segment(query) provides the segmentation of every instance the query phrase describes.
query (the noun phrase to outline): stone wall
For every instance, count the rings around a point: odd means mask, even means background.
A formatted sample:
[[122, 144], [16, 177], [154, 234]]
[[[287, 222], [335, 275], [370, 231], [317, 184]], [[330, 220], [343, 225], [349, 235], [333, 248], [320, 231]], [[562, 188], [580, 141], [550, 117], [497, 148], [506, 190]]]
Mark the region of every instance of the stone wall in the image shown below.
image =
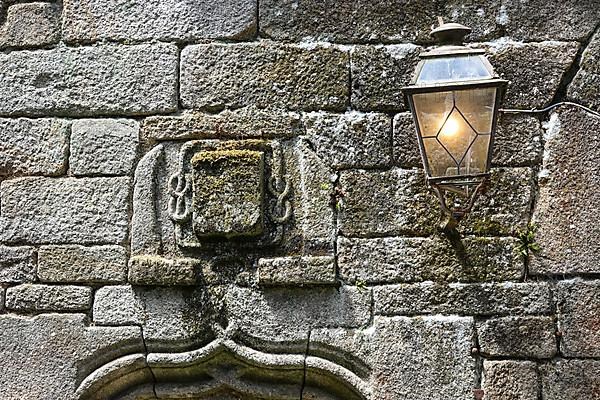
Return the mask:
[[[436, 231], [440, 208], [425, 184], [411, 119], [400, 90], [409, 80], [421, 50], [432, 44], [428, 34], [438, 15], [473, 27], [469, 45], [487, 50], [492, 65], [510, 83], [504, 107], [531, 109], [567, 99], [600, 110], [600, 3], [595, 0], [392, 0], [259, 0], [70, 0], [56, 1], [0, 0], [0, 398], [5, 399], [168, 399], [573, 400], [600, 399], [600, 120], [577, 108], [562, 107], [542, 115], [502, 114], [494, 153], [491, 188], [461, 225], [459, 246]], [[539, 251], [524, 251], [522, 235], [533, 230]]]

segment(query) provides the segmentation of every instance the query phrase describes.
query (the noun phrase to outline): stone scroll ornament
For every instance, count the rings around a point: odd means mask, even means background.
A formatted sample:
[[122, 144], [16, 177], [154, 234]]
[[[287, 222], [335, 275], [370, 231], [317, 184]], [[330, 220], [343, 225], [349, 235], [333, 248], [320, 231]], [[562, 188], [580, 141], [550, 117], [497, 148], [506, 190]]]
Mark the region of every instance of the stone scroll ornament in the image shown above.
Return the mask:
[[256, 140], [229, 142], [204, 141], [189, 141], [180, 148], [178, 171], [169, 178], [169, 198], [168, 209], [170, 217], [176, 226], [175, 232], [178, 246], [192, 248], [201, 247], [223, 241], [241, 246], [265, 246], [280, 242], [283, 232], [283, 226], [292, 216], [292, 208], [290, 200], [291, 185], [284, 177], [284, 169], [282, 151], [279, 143]]

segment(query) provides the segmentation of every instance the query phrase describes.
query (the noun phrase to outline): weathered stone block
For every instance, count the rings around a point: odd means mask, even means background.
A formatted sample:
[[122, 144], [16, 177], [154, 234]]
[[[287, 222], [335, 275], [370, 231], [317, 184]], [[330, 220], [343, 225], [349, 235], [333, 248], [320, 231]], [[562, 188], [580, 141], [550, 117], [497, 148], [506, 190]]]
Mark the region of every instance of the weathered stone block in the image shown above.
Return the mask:
[[0, 287], [0, 313], [4, 311], [5, 307], [5, 289], [4, 287]]
[[170, 44], [144, 44], [135, 46], [109, 45], [93, 47], [60, 48], [27, 52], [12, 52], [0, 55], [0, 70], [4, 71], [3, 78], [0, 82], [0, 97], [4, 100], [0, 105], [0, 115], [59, 115], [80, 116], [96, 114], [125, 115], [136, 115], [175, 111], [177, 107], [177, 47]]
[[316, 46], [311, 48], [270, 43], [246, 43], [242, 44], [212, 44], [188, 46], [181, 53], [181, 102], [185, 108], [213, 109], [234, 108], [252, 105], [260, 107], [278, 107], [309, 110], [318, 109], [343, 111], [348, 105], [349, 56], [347, 52], [331, 47]]
[[17, 47], [37, 47], [49, 45], [56, 43], [60, 40], [60, 20], [61, 12], [59, 4], [36, 2], [32, 3], [20, 4], [19, 3], [8, 6], [7, 15], [0, 29], [0, 48]]
[[168, 259], [156, 256], [135, 256], [130, 259], [128, 276], [128, 280], [131, 284], [138, 285], [158, 285], [162, 286], [177, 285], [192, 285], [196, 284], [199, 273], [198, 269], [201, 265], [200, 261], [193, 259], [184, 258], [178, 259]]
[[433, 232], [438, 219], [437, 201], [433, 195], [428, 193], [424, 175], [421, 171], [396, 169], [382, 172], [360, 170], [342, 171], [340, 178], [340, 184], [343, 195], [338, 201], [337, 205], [339, 212], [339, 226], [342, 234], [348, 236], [391, 235], [425, 235]]
[[6, 291], [6, 308], [10, 310], [25, 312], [64, 311], [85, 311], [91, 307], [92, 297], [92, 289], [88, 287], [76, 286], [55, 286], [32, 284], [23, 284], [13, 287], [9, 287]]
[[563, 355], [569, 357], [600, 357], [600, 281], [569, 280], [558, 282], [557, 299], [558, 327], [561, 337], [560, 348]]
[[394, 116], [393, 125], [393, 158], [394, 164], [405, 168], [418, 167], [422, 166], [422, 159], [421, 157], [413, 119], [411, 113], [399, 113]]
[[531, 205], [535, 194], [534, 189], [534, 176], [531, 168], [521, 167], [517, 168], [495, 168], [491, 169], [489, 189], [478, 197], [472, 210], [460, 224], [458, 229], [466, 233], [473, 233], [477, 235], [516, 235], [518, 231], [525, 230], [530, 219]]
[[506, 99], [502, 105], [506, 108], [542, 108], [550, 103], [559, 87], [564, 74], [574, 61], [579, 47], [579, 43], [573, 42], [556, 42], [552, 41], [533, 43], [524, 43], [505, 41], [499, 41], [495, 43], [488, 43], [478, 47], [484, 47], [488, 52], [488, 57], [498, 74], [511, 82], [507, 89]]
[[543, 314], [551, 312], [551, 295], [549, 285], [545, 283], [494, 283], [474, 284], [452, 283], [447, 285], [435, 284], [431, 282], [425, 282], [420, 284], [404, 284], [384, 286], [378, 286], [374, 288], [374, 313], [384, 315], [412, 315], [438, 313], [449, 314], [486, 315], [530, 314]]
[[134, 120], [88, 119], [81, 119], [73, 122], [71, 130], [71, 137], [70, 141], [71, 147], [69, 162], [71, 173], [75, 175], [127, 175], [131, 173], [137, 154], [139, 124]]
[[299, 113], [273, 108], [261, 109], [250, 106], [234, 110], [225, 110], [217, 114], [212, 114], [197, 112], [185, 112], [181, 115], [175, 116], [152, 116], [145, 119], [142, 128], [141, 134], [143, 139], [149, 141], [184, 139], [209, 139], [213, 138], [226, 139], [271, 138], [286, 138], [300, 135], [304, 131]]
[[402, 44], [379, 47], [369, 46], [356, 46], [351, 53], [352, 89], [352, 105], [360, 110], [371, 111], [401, 111], [407, 109], [401, 88], [408, 85], [413, 75], [421, 48], [411, 44]]
[[127, 255], [125, 248], [120, 246], [99, 246], [87, 247], [75, 245], [68, 246], [42, 246], [38, 253], [38, 278], [43, 282], [101, 283], [117, 283], [126, 281]]
[[583, 52], [578, 70], [573, 80], [569, 86], [567, 92], [568, 96], [571, 98], [596, 109], [600, 109], [600, 59], [598, 55], [600, 51], [600, 32], [596, 32], [588, 45]]
[[94, 323], [98, 325], [141, 325], [145, 317], [143, 304], [138, 294], [137, 295], [131, 286], [107, 286], [97, 290], [94, 297], [93, 312]]
[[[357, 170], [345, 171], [341, 173], [340, 184], [344, 196], [338, 201], [339, 215], [339, 226], [342, 234], [346, 236], [397, 235], [427, 235], [435, 232], [439, 219], [439, 205], [435, 196], [428, 190], [423, 172], [416, 170], [392, 169], [384, 172]], [[490, 189], [479, 197], [474, 207], [458, 228], [465, 234], [474, 233], [478, 235], [514, 235], [518, 229], [524, 229], [528, 222], [533, 196], [533, 174], [530, 168], [491, 169]]]
[[223, 321], [222, 304], [218, 288], [212, 288], [210, 293], [203, 286], [170, 288], [166, 287], [134, 287], [134, 297], [138, 298], [144, 309], [144, 319], [142, 325], [145, 341], [148, 351], [171, 352], [186, 350], [200, 347], [214, 338], [213, 324]]
[[422, 2], [411, 0], [377, 1], [363, 0], [356, 2], [345, 1], [341, 2], [311, 1], [296, 2], [291, 0], [281, 1], [268, 0], [259, 2], [260, 34], [273, 39], [297, 41], [301, 40], [343, 42], [369, 42], [428, 41], [432, 23], [436, 21], [438, 10], [436, 2]]
[[351, 112], [343, 114], [334, 114], [319, 112], [305, 114], [303, 118], [306, 130], [306, 134], [317, 154], [321, 158], [332, 168], [360, 168], [385, 167], [390, 165], [391, 157], [390, 137], [391, 133], [391, 119], [387, 115], [378, 113], [367, 113]]
[[2, 206], [0, 218], [0, 241], [11, 243], [27, 242], [39, 244], [70, 243], [91, 244], [120, 243], [126, 239], [128, 228], [128, 202], [130, 178], [87, 178], [83, 179], [67, 178], [56, 179], [37, 177], [30, 177], [3, 181], [0, 185], [0, 199]]
[[[372, 398], [389, 400], [410, 399], [472, 400], [475, 375], [475, 361], [470, 354], [473, 344], [473, 318], [452, 316], [427, 316], [415, 318], [399, 317], [392, 318], [375, 316], [372, 328], [366, 329], [316, 329], [311, 332], [308, 354], [331, 358], [358, 374], [369, 375], [373, 392]], [[335, 355], [334, 349], [344, 349], [346, 356]]]
[[265, 258], [259, 259], [258, 264], [259, 283], [263, 285], [301, 285], [324, 284], [333, 284], [336, 282], [335, 259], [331, 256], [295, 256], [291, 257]]
[[494, 145], [492, 161], [493, 165], [510, 166], [530, 166], [540, 162], [542, 157], [543, 148], [542, 139], [543, 132], [539, 120], [533, 116], [521, 114], [500, 114], [498, 124], [497, 131], [494, 140]]
[[512, 1], [508, 2], [499, 0], [473, 1], [452, 0], [444, 1], [445, 13], [452, 21], [464, 24], [472, 28], [474, 32], [467, 37], [473, 40], [485, 40], [507, 35], [512, 38], [528, 42], [547, 40], [582, 41], [594, 30], [600, 17], [600, 12], [593, 2], [581, 1], [542, 0]]
[[551, 358], [557, 353], [557, 344], [553, 317], [505, 317], [501, 318], [493, 318], [477, 324], [479, 342], [482, 354], [486, 356], [499, 357], [532, 358]]
[[193, 197], [193, 225], [194, 233], [200, 237], [223, 236], [227, 238], [241, 236], [254, 236], [259, 235], [263, 232], [264, 170], [264, 152], [249, 150], [222, 150], [220, 151], [200, 151], [193, 156], [191, 160], [193, 171], [192, 177]]
[[86, 315], [45, 314], [30, 318], [13, 315], [0, 315], [0, 357], [4, 366], [0, 370], [0, 385], [4, 397], [8, 399], [38, 399], [71, 400], [75, 398], [74, 392], [82, 379], [101, 365], [127, 354], [145, 352], [139, 327], [90, 327]]
[[378, 339], [374, 342], [378, 345], [374, 383], [375, 398], [385, 400], [408, 398], [419, 400], [434, 399], [447, 400], [471, 400], [475, 374], [475, 363], [471, 356], [473, 324], [471, 318], [457, 317], [437, 317], [411, 318], [400, 317], [392, 318], [377, 318], [374, 324]]
[[273, 288], [262, 291], [245, 288], [233, 288], [225, 295], [225, 303], [229, 322], [235, 323], [240, 330], [251, 337], [268, 341], [276, 341], [291, 342], [305, 340], [309, 329], [313, 328], [334, 326], [339, 327], [358, 327], [367, 323], [370, 317], [371, 291], [366, 289], [362, 290], [353, 287], [343, 286], [338, 289], [329, 287], [293, 289], [289, 288]]
[[600, 145], [600, 121], [581, 110], [569, 109], [552, 114], [546, 128], [545, 138], [546, 140], [543, 167], [539, 175], [539, 193], [533, 219], [538, 228], [535, 239], [542, 251], [532, 257], [530, 271], [535, 274], [545, 274], [552, 275], [600, 272], [600, 264], [597, 257], [600, 252], [600, 217], [598, 211], [600, 196], [598, 185], [600, 178], [600, 166], [598, 162], [598, 149]]
[[566, 400], [597, 399], [600, 395], [600, 361], [596, 360], [570, 360], [560, 359], [541, 366], [540, 371], [542, 386], [542, 398], [545, 400]]
[[177, 41], [196, 41], [200, 39], [246, 39], [252, 37], [256, 30], [256, 2], [248, 0], [235, 0], [223, 2], [206, 0], [191, 2], [179, 0], [136, 0], [123, 3], [113, 0], [66, 0], [64, 4], [63, 29], [66, 40], [70, 42], [88, 42], [108, 39], [113, 40], [141, 41], [148, 40]]
[[12, 247], [0, 246], [0, 283], [17, 283], [30, 282], [34, 281], [36, 277], [35, 272], [35, 259], [34, 261], [35, 248], [26, 246]]
[[69, 130], [69, 125], [67, 121], [52, 119], [30, 119], [21, 118], [17, 119], [0, 119], [0, 177], [5, 176], [25, 175], [29, 174], [36, 175], [59, 175], [65, 172], [69, 144], [68, 140]]
[[538, 384], [538, 373], [536, 363], [525, 361], [521, 362], [517, 361], [486, 361], [483, 363], [484, 370], [482, 387], [484, 391], [484, 400], [537, 400], [539, 391]]
[[464, 238], [464, 249], [455, 249], [447, 239], [441, 237], [427, 238], [409, 238], [389, 237], [387, 238], [357, 239], [338, 238], [338, 262], [340, 277], [351, 282], [380, 283], [414, 282], [431, 280], [436, 281], [459, 281], [464, 282], [518, 280], [524, 275], [524, 262], [516, 250], [517, 240], [512, 238]]

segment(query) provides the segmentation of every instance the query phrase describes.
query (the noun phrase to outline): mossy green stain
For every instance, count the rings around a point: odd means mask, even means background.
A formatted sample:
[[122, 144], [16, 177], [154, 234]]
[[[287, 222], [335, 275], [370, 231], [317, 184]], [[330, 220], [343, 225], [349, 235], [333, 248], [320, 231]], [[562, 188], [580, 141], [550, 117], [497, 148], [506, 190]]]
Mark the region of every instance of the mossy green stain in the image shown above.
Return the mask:
[[[220, 150], [199, 152], [192, 157], [191, 163], [194, 170], [193, 187], [194, 231], [202, 236], [252, 236], [262, 233], [263, 227], [263, 194], [264, 152], [242, 149], [222, 149]], [[237, 212], [231, 212], [232, 208]]]

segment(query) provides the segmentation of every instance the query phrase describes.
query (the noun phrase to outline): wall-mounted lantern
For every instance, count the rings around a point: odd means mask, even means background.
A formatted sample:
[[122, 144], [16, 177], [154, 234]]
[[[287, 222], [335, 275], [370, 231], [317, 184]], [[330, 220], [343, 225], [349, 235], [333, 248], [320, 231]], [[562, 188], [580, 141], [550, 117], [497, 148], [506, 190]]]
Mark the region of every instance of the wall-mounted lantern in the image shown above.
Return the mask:
[[[440, 17], [440, 25], [430, 33], [441, 44], [437, 48], [420, 54], [421, 59], [417, 66], [411, 85], [403, 89], [414, 120], [421, 154], [429, 185], [437, 195], [446, 218], [442, 225], [443, 229], [452, 229], [464, 215], [470, 211], [478, 193], [483, 187], [489, 176], [492, 150], [499, 106], [503, 96], [507, 81], [498, 78], [484, 54], [485, 50], [473, 49], [461, 45], [464, 38], [472, 29], [456, 23], [443, 23]], [[457, 207], [449, 206], [448, 193], [453, 193], [456, 198], [451, 200]]]

